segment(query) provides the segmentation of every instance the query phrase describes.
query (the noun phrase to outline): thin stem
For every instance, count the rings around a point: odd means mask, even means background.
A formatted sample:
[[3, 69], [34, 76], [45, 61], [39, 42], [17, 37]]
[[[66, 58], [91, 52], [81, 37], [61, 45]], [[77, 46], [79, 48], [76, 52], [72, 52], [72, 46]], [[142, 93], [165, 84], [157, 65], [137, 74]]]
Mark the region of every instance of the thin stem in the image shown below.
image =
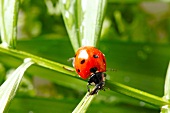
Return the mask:
[[112, 83], [108, 81], [106, 84], [106, 87], [110, 88], [110, 90], [118, 92], [129, 96], [140, 100], [144, 101], [153, 105], [155, 105], [161, 107], [165, 105], [170, 105], [170, 103], [162, 98], [148, 93], [134, 88], [124, 85], [119, 83], [113, 82]]
[[96, 95], [89, 95], [89, 92], [87, 92], [83, 99], [81, 101], [76, 107], [73, 111], [72, 113], [85, 113], [86, 112], [88, 107], [91, 103], [93, 99]]
[[167, 72], [164, 86], [164, 99], [168, 100], [166, 101], [170, 100], [170, 62], [167, 70]]
[[[118, 83], [114, 82], [107, 81], [106, 86], [106, 87], [110, 88], [110, 90], [118, 92], [132, 97], [146, 102], [160, 107], [166, 105], [170, 105], [170, 103], [162, 98], [148, 93], [131, 87]], [[33, 55], [25, 52], [12, 49], [8, 49], [1, 46], [0, 47], [0, 52], [10, 55], [23, 60], [23, 59], [27, 58], [31, 58], [35, 63], [43, 67], [44, 67], [57, 71], [74, 76], [76, 75], [75, 73], [70, 71], [67, 71], [62, 67], [69, 68], [72, 70], [74, 69], [65, 65], [60, 64], [46, 59]]]
[[0, 21], [1, 33], [1, 37], [3, 46], [13, 48], [17, 47], [16, 46], [16, 33], [17, 35], [16, 31], [17, 21], [19, 6], [19, 0], [0, 0]]
[[32, 61], [32, 60], [28, 58], [29, 59], [25, 59], [24, 61], [25, 62], [21, 64], [8, 78], [0, 87], [0, 105], [1, 105], [0, 109], [0, 113], [5, 112], [9, 106], [10, 101], [14, 98], [15, 95], [21, 81], [25, 71], [33, 64], [35, 63], [33, 62]]
[[47, 59], [36, 56], [25, 52], [13, 49], [8, 48], [4, 48], [4, 47], [0, 45], [0, 52], [3, 53], [7, 54], [12, 56], [23, 60], [23, 59], [27, 58], [31, 58], [34, 63], [35, 61], [35, 65], [36, 64], [43, 67], [48, 68], [52, 70], [53, 70], [63, 73], [74, 76], [76, 76], [75, 72], [71, 71], [67, 71], [70, 70], [74, 70], [74, 68], [58, 63], [51, 61]]
[[4, 0], [0, 0], [0, 19], [1, 17], [0, 21], [1, 33], [2, 40], [3, 39], [5, 38], [3, 37], [7, 37], [6, 34], [5, 24], [4, 19], [4, 9], [3, 11], [4, 7], [3, 3], [4, 5]]

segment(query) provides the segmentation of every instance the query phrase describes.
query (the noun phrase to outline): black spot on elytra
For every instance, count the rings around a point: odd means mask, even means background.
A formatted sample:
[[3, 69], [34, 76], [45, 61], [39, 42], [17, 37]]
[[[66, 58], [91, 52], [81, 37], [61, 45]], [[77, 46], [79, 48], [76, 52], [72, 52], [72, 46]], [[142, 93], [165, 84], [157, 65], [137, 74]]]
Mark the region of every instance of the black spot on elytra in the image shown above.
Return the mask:
[[77, 69], [78, 74], [80, 71], [80, 69]]
[[80, 64], [81, 62], [81, 64], [85, 63], [85, 59], [82, 59], [84, 60], [81, 60]]
[[73, 57], [76, 57], [76, 53], [75, 56]]
[[97, 67], [92, 67], [94, 68], [90, 68], [90, 72], [95, 73], [97, 71]]
[[93, 55], [94, 58], [99, 58], [99, 56], [97, 55]]

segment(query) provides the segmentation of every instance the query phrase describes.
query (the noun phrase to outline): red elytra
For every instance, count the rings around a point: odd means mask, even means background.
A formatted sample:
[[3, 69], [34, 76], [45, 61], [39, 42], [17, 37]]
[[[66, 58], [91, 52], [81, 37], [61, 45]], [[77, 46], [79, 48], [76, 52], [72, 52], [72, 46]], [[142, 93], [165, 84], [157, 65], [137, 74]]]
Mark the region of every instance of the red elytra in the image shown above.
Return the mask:
[[74, 61], [73, 64], [75, 68], [77, 73], [79, 74], [81, 78], [85, 79], [89, 78], [92, 74], [99, 72], [105, 72], [106, 70], [106, 60], [104, 55], [101, 51], [94, 47], [90, 46], [86, 46], [79, 48], [75, 55]]

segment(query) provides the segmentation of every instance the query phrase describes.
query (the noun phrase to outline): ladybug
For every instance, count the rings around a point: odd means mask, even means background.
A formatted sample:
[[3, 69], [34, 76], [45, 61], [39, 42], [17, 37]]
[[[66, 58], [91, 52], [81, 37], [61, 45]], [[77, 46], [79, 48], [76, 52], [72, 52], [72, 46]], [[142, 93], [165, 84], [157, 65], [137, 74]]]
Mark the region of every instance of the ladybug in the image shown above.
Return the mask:
[[[90, 46], [83, 46], [85, 47], [80, 47], [77, 51], [74, 58], [73, 62], [73, 66], [75, 69], [77, 73], [81, 78], [85, 79], [89, 78], [87, 86], [88, 91], [90, 95], [97, 94], [98, 92], [98, 90], [104, 90], [105, 81], [106, 75], [104, 72], [106, 72], [106, 61], [105, 56], [101, 51], [94, 47]], [[91, 85], [95, 85], [95, 87], [90, 93], [90, 89], [89, 86]]]

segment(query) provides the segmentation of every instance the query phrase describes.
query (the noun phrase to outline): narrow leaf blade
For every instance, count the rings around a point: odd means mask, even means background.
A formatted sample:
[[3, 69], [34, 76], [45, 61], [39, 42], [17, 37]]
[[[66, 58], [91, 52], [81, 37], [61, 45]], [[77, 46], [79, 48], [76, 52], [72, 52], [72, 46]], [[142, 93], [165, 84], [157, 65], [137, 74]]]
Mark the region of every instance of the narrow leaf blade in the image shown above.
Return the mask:
[[76, 0], [60, 0], [60, 6], [63, 17], [67, 31], [72, 45], [75, 52], [77, 51], [77, 50], [80, 46], [79, 39], [78, 41], [77, 28], [76, 13], [76, 5], [75, 7], [76, 3]]
[[86, 112], [88, 107], [92, 101], [93, 99], [96, 95], [89, 95], [89, 93], [87, 92], [83, 99], [81, 101], [77, 106], [72, 113], [85, 113]]
[[19, 6], [19, 0], [0, 0], [0, 23], [1, 33], [2, 41], [2, 45], [6, 47], [6, 46], [8, 47], [15, 48], [16, 44], [16, 34], [17, 18]]
[[20, 83], [23, 75], [26, 70], [29, 66], [33, 64], [33, 62], [29, 59], [25, 59], [23, 64], [20, 65], [5, 82], [1, 85], [0, 90], [0, 106], [1, 104], [0, 111], [1, 113], [5, 111], [5, 109], [6, 111], [10, 102], [13, 98], [14, 97]]
[[[166, 76], [165, 80], [164, 89], [164, 94], [163, 99], [167, 101], [169, 101], [170, 99], [170, 63], [169, 63]], [[162, 113], [169, 113], [170, 112], [170, 108], [169, 105], [164, 105], [163, 107], [162, 105], [161, 112]]]
[[170, 62], [167, 70], [167, 72], [165, 81], [164, 90], [164, 99], [169, 101], [170, 99]]
[[104, 16], [104, 14], [106, 7], [106, 0], [78, 0], [77, 3], [77, 12], [78, 28], [79, 40], [81, 40], [81, 46], [96, 46], [97, 44], [98, 39], [99, 39], [102, 27], [103, 20]]

